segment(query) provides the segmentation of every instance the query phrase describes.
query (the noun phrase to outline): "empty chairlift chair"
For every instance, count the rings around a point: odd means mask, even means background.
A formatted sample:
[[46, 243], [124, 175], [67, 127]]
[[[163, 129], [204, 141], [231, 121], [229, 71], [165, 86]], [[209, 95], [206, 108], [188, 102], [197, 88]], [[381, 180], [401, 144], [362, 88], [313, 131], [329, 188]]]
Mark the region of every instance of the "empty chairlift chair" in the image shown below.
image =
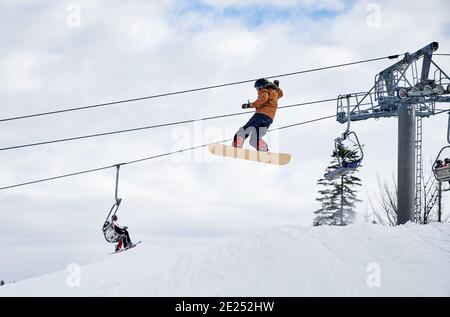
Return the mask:
[[[325, 174], [324, 177], [329, 180], [334, 180], [357, 170], [360, 166], [362, 162], [364, 154], [363, 151], [363, 147], [360, 143], [356, 133], [351, 131], [349, 132], [345, 132], [342, 137], [335, 140], [335, 150], [337, 155], [338, 163], [338, 167], [335, 169]], [[340, 144], [349, 151], [343, 157], [339, 156], [339, 146]], [[351, 153], [356, 153], [356, 159], [350, 159]], [[350, 141], [350, 145], [347, 148], [345, 145], [346, 141]]]

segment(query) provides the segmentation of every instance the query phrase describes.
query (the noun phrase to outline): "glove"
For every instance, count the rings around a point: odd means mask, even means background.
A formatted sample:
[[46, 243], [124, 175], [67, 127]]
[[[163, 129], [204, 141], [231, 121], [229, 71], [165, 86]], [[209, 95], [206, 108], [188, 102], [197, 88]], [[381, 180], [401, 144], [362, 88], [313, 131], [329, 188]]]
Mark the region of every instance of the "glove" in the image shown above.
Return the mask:
[[251, 108], [251, 106], [250, 102], [248, 102], [243, 104], [242, 105], [242, 109], [246, 109]]
[[278, 88], [279, 86], [279, 81], [277, 80], [275, 80], [274, 83]]

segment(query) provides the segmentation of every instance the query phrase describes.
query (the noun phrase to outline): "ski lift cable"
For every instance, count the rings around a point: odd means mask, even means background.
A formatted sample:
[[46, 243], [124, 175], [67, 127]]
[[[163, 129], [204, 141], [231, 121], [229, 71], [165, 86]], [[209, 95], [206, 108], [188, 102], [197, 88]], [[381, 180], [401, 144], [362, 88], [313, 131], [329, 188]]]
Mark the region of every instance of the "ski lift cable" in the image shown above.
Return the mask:
[[[185, 124], [211, 120], [254, 113], [254, 109], [253, 111], [249, 111], [236, 113], [226, 114], [214, 116], [205, 117], [197, 119], [191, 119], [180, 121], [146, 126], [127, 129], [122, 130], [118, 130], [75, 137], [65, 138], [47, 141], [18, 145], [0, 148], [0, 151], [5, 151], [18, 149], [23, 148], [39, 146], [57, 143], [72, 141], [91, 138], [106, 136], [110, 135], [127, 133], [132, 132], [152, 129], [165, 127]], [[334, 98], [329, 98], [331, 99], [326, 99], [283, 106], [278, 107], [278, 109], [282, 109], [291, 108], [315, 104], [330, 102], [337, 100]]]
[[[12, 121], [16, 120], [27, 119], [35, 117], [59, 114], [63, 113], [109, 106], [120, 104], [165, 97], [176, 95], [208, 90], [253, 82], [257, 79], [248, 79], [250, 80], [245, 80], [196, 88], [165, 93], [141, 97], [120, 100], [77, 107], [69, 108], [45, 112], [0, 119], [0, 122]], [[400, 54], [387, 56], [345, 63], [322, 67], [304, 70], [276, 75], [266, 76], [267, 79], [285, 77], [320, 71], [343, 67], [366, 63], [387, 59], [395, 59], [400, 57]]]
[[[226, 114], [214, 116], [205, 117], [197, 119], [191, 119], [180, 121], [153, 125], [113, 131], [93, 134], [60, 139], [17, 145], [0, 148], [0, 152], [3, 151], [13, 150], [23, 148], [39, 146], [72, 141], [105, 136], [132, 132], [145, 130], [165, 127], [185, 124], [211, 120], [235, 116], [250, 114], [254, 112], [254, 111], [249, 111], [236, 113]], [[330, 99], [325, 99], [283, 106], [279, 106], [278, 109], [284, 109], [297, 107], [328, 102], [335, 101], [335, 98], [328, 98]]]
[[350, 95], [348, 95], [346, 96], [347, 106], [347, 124], [346, 131], [344, 133], [342, 138], [345, 139], [346, 139], [348, 134], [349, 134], [351, 125], [350, 106]]
[[[39, 183], [47, 182], [59, 179], [71, 177], [89, 173], [92, 173], [113, 168], [117, 168], [119, 166], [129, 165], [160, 158], [198, 149], [207, 147], [213, 144], [220, 143], [228, 142], [233, 139], [228, 139], [217, 142], [204, 144], [188, 148], [170, 152], [164, 153], [143, 158], [121, 163], [118, 163], [113, 165], [96, 168], [86, 170], [67, 174], [30, 181], [2, 187], [0, 187], [0, 191], [14, 188], [26, 186]], [[318, 118], [294, 124], [288, 125], [273, 129], [272, 129], [267, 132], [271, 132], [308, 124], [336, 117], [336, 115], [331, 115], [324, 117]]]

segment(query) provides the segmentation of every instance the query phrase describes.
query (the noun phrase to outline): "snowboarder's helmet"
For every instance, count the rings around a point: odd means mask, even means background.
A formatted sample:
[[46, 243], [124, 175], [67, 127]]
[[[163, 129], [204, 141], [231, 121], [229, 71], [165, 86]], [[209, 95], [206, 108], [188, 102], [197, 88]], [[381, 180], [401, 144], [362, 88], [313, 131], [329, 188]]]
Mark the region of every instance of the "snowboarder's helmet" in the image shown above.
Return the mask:
[[268, 79], [262, 78], [257, 80], [256, 81], [254, 85], [255, 88], [258, 89], [262, 89], [266, 87], [269, 83]]
[[118, 219], [117, 215], [113, 215], [112, 218], [113, 221], [116, 221]]

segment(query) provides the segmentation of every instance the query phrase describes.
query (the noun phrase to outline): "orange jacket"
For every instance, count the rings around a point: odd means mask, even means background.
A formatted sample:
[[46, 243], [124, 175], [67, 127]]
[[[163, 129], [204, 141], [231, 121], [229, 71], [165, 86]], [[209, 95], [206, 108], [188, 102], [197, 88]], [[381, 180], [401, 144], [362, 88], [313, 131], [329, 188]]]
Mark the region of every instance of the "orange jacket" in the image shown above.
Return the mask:
[[256, 108], [256, 112], [264, 114], [268, 116], [274, 120], [278, 105], [278, 99], [283, 96], [283, 91], [279, 88], [274, 89], [272, 88], [266, 88], [258, 91], [258, 99], [250, 104], [252, 108]]

